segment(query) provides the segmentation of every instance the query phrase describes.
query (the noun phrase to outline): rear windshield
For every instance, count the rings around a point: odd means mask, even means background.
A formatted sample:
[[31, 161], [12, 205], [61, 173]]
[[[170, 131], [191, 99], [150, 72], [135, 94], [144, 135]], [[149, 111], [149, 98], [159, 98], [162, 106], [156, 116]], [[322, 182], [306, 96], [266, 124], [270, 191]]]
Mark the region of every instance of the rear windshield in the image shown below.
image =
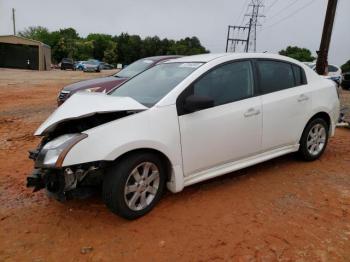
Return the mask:
[[116, 74], [114, 76], [122, 78], [130, 78], [138, 74], [151, 67], [154, 63], [154, 61], [149, 59], [143, 59], [135, 62], [125, 68]]

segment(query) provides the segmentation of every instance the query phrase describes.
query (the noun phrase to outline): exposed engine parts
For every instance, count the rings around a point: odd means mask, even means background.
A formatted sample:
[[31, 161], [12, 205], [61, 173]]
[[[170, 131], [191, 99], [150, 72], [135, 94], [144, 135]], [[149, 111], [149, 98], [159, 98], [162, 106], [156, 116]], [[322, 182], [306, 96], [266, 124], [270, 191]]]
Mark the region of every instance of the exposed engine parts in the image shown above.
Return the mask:
[[84, 198], [87, 196], [89, 189], [93, 189], [97, 187], [101, 184], [102, 178], [102, 166], [93, 165], [87, 168], [79, 167], [75, 168], [65, 168], [64, 170], [46, 169], [34, 169], [31, 175], [27, 177], [27, 187], [31, 187], [34, 188], [34, 192], [46, 188], [49, 194], [58, 200], [63, 201], [70, 197]]

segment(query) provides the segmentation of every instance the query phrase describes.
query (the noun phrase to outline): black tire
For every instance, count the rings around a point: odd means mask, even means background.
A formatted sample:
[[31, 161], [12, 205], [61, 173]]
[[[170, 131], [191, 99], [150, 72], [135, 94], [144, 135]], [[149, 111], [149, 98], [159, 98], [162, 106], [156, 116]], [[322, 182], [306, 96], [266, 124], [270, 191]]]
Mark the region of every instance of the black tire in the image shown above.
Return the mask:
[[[151, 211], [160, 199], [163, 193], [165, 185], [166, 171], [162, 162], [157, 155], [150, 153], [136, 153], [118, 161], [118, 163], [107, 170], [103, 180], [102, 195], [104, 201], [107, 207], [114, 213], [124, 218], [131, 220], [136, 219]], [[124, 195], [125, 186], [128, 180], [130, 174], [136, 167], [145, 162], [151, 162], [159, 169], [159, 184], [158, 189], [152, 201], [143, 209], [135, 211], [127, 205]]]
[[[310, 121], [305, 128], [302, 135], [300, 142], [299, 154], [302, 159], [306, 161], [313, 161], [319, 158], [324, 152], [326, 148], [328, 142], [329, 134], [329, 126], [325, 120], [321, 118], [315, 118]], [[309, 134], [311, 129], [317, 125], [320, 125], [324, 127], [326, 131], [325, 134], [325, 142], [323, 147], [321, 151], [316, 154], [311, 154], [308, 149], [307, 146], [307, 142]]]

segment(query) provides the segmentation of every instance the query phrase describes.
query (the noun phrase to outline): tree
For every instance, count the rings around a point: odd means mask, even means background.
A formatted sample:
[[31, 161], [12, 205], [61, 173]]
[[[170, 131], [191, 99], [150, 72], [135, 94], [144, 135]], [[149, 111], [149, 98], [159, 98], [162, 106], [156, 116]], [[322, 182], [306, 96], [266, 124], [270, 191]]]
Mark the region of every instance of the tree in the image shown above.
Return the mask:
[[107, 62], [107, 63], [116, 65], [118, 62], [118, 54], [117, 43], [115, 42], [111, 42], [109, 46], [104, 52], [104, 54], [103, 61]]
[[282, 50], [278, 53], [281, 55], [287, 56], [293, 58], [302, 62], [313, 62], [315, 59], [315, 57], [313, 57], [311, 51], [305, 48], [301, 48], [296, 46], [289, 46], [284, 50]]
[[[91, 41], [93, 44], [93, 54], [92, 54], [94, 58], [100, 60], [104, 60], [105, 53], [108, 49], [108, 54], [116, 53], [116, 43], [112, 36], [107, 34], [89, 34], [86, 39], [87, 41]], [[109, 60], [111, 60], [110, 57]]]
[[341, 66], [341, 67], [343, 73], [348, 72], [350, 72], [350, 61], [349, 59], [346, 63]]
[[139, 35], [130, 35], [126, 33], [122, 33], [121, 35], [115, 37], [117, 43], [117, 47], [118, 61], [121, 63], [125, 64], [129, 64], [143, 57], [147, 56], [146, 54], [145, 56], [144, 45], [144, 40], [143, 42]]
[[18, 33], [19, 36], [24, 37], [30, 39], [36, 40], [42, 42], [46, 44], [49, 44], [50, 40], [50, 33], [48, 29], [44, 27], [40, 26], [36, 26], [36, 27], [31, 26]]
[[187, 38], [174, 42], [172, 46], [170, 48], [170, 52], [171, 54], [182, 55], [193, 55], [205, 53], [206, 53], [210, 52], [204, 48], [197, 37], [190, 37], [192, 38], [187, 37]]
[[209, 52], [201, 45], [197, 37], [186, 38], [178, 40], [161, 39], [157, 36], [147, 37], [143, 39], [138, 35], [130, 35], [126, 33], [122, 33], [118, 36], [113, 36], [106, 34], [100, 34], [94, 33], [90, 34], [85, 38], [79, 36], [75, 29], [71, 28], [66, 28], [51, 32], [45, 27], [38, 26], [27, 28], [19, 33], [21, 36], [43, 42], [51, 47], [53, 61], [59, 63], [63, 58], [68, 57], [77, 60], [86, 60], [92, 58], [114, 64], [120, 63], [125, 64], [129, 64], [137, 60], [145, 57], [163, 55], [191, 55]]
[[76, 52], [73, 58], [76, 60], [80, 61], [83, 60], [87, 60], [93, 57], [93, 54], [94, 46], [92, 41], [88, 41], [85, 39], [81, 39], [76, 42]]

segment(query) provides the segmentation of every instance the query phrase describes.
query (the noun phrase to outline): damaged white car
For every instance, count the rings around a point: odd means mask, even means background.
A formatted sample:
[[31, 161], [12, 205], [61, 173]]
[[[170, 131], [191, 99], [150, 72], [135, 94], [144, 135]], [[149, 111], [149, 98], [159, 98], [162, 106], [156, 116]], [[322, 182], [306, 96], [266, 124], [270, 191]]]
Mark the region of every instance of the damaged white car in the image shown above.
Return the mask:
[[336, 87], [331, 81], [322, 78], [305, 65], [289, 58], [268, 54], [208, 54], [177, 59], [160, 64], [131, 79], [110, 94], [94, 93], [76, 93], [60, 107], [40, 126], [35, 135], [44, 137], [37, 149], [30, 151], [30, 157], [35, 161], [35, 169], [27, 179], [27, 185], [37, 190], [44, 188], [59, 200], [88, 194], [90, 189], [101, 188], [103, 199], [110, 210], [128, 219], [135, 219], [149, 212], [159, 200], [166, 186], [172, 192], [179, 192], [186, 186], [240, 169], [289, 153], [298, 151], [305, 160], [314, 160], [320, 157], [326, 148], [328, 137], [334, 134], [336, 121], [339, 115], [339, 102]]

